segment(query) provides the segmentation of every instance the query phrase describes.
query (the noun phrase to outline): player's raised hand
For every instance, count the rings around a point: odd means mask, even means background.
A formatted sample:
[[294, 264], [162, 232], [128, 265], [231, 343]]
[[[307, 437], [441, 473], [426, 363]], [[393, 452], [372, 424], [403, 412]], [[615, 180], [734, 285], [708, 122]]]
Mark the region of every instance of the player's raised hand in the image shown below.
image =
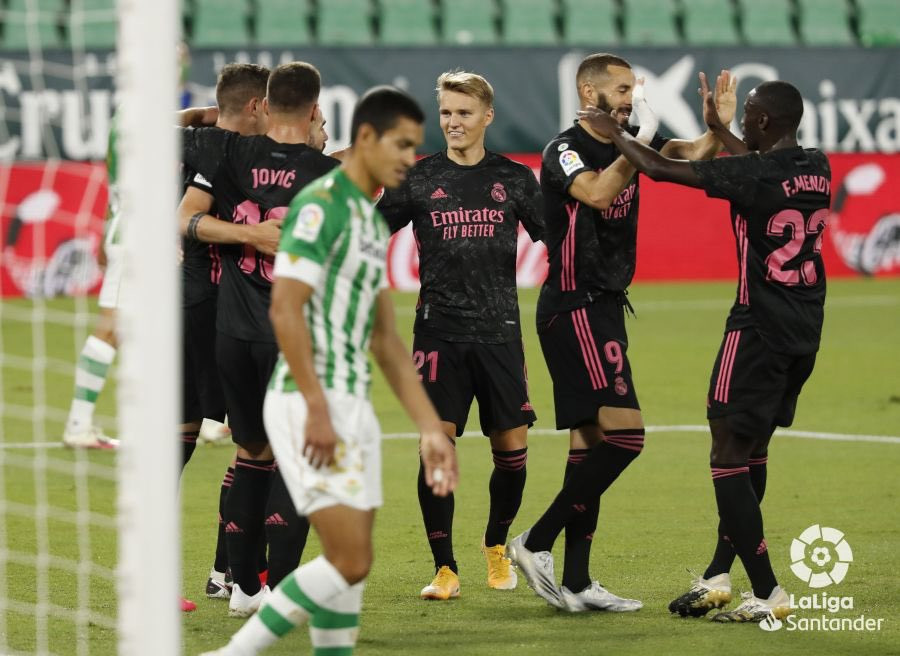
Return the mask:
[[[731, 75], [727, 69], [723, 69], [716, 79], [715, 91], [713, 97], [718, 117], [723, 125], [728, 126], [734, 118], [737, 104], [736, 90], [737, 84], [737, 78]], [[704, 119], [706, 119], [706, 107], [709, 88], [705, 73], [700, 72], [700, 87], [698, 91], [704, 103]]]
[[638, 119], [639, 126], [639, 131], [635, 138], [648, 145], [657, 131], [659, 122], [657, 117], [647, 102], [645, 94], [645, 81], [643, 77], [639, 77], [636, 81], [632, 96], [632, 101], [633, 111]]
[[251, 244], [257, 251], [265, 255], [273, 255], [277, 252], [281, 236], [281, 227], [284, 219], [271, 219], [252, 226], [253, 230]]
[[445, 434], [439, 430], [423, 431], [420, 436], [420, 455], [424, 465], [426, 482], [436, 496], [446, 496], [454, 490], [458, 481], [458, 465], [455, 447]]
[[585, 120], [591, 129], [606, 138], [610, 138], [620, 127], [615, 117], [608, 113], [594, 106], [589, 106], [584, 109], [578, 111], [577, 114], [580, 119]]
[[715, 128], [723, 125], [715, 100], [713, 93], [709, 89], [708, 82], [704, 72], [699, 72], [700, 87], [698, 91], [703, 101], [703, 115], [704, 123], [711, 128]]
[[308, 399], [307, 405], [308, 411], [305, 425], [303, 455], [313, 467], [318, 468], [331, 465], [334, 461], [334, 455], [337, 442], [337, 436], [333, 428], [325, 401], [317, 402]]

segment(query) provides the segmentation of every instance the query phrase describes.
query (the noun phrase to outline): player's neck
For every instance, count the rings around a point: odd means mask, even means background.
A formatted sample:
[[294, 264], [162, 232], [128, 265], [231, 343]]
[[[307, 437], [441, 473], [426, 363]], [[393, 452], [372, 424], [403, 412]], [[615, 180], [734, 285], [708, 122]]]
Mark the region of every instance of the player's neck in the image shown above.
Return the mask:
[[578, 119], [578, 125], [594, 139], [603, 143], [612, 143], [610, 139], [604, 137], [590, 128], [586, 121], [582, 119]]
[[482, 142], [465, 150], [450, 148], [447, 149], [447, 157], [455, 163], [464, 166], [472, 166], [478, 164], [485, 157], [486, 151]]
[[266, 136], [278, 143], [289, 144], [306, 144], [309, 136], [309, 124], [301, 125], [293, 123], [270, 122]]
[[340, 167], [343, 172], [351, 181], [356, 186], [369, 198], [373, 198], [378, 187], [378, 183], [368, 171], [361, 159], [351, 151], [346, 154]]
[[789, 148], [795, 148], [799, 146], [799, 144], [793, 135], [783, 137], [775, 142], [765, 149], [761, 148], [759, 152], [765, 153], [777, 150]]

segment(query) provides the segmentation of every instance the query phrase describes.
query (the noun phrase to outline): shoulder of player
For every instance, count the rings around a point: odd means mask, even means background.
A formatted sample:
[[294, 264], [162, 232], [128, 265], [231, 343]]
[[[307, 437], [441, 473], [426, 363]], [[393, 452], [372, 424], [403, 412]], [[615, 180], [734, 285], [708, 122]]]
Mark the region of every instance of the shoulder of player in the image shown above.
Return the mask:
[[578, 137], [574, 125], [560, 133], [549, 142], [545, 147], [543, 151], [543, 156], [556, 156], [558, 153], [567, 149], [572, 145], [578, 143]]
[[443, 155], [442, 150], [434, 153], [424, 156], [417, 160], [407, 173], [407, 179], [414, 177], [427, 176], [433, 169], [441, 167], [447, 162]]
[[486, 160], [486, 167], [497, 169], [498, 174], [508, 178], [519, 179], [528, 176], [534, 177], [531, 167], [501, 154], [489, 151]]

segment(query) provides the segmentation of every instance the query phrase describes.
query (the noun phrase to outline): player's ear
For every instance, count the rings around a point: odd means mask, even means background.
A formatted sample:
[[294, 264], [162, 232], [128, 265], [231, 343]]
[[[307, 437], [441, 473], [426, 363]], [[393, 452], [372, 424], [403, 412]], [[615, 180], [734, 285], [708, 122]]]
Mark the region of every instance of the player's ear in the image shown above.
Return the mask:
[[493, 122], [495, 114], [493, 106], [489, 106], [486, 111], [485, 116], [485, 121], [484, 126], [487, 127]]
[[358, 129], [354, 143], [368, 147], [377, 141], [378, 136], [373, 125], [369, 123], [362, 123]]
[[309, 117], [310, 122], [314, 122], [316, 118], [316, 114], [318, 109], [319, 109], [319, 105], [316, 101], [313, 105], [310, 112]]
[[766, 130], [770, 122], [768, 115], [765, 113], [761, 113], [758, 122], [759, 127], [762, 131]]
[[269, 115], [269, 105], [267, 97], [262, 98], [262, 110], [265, 115]]
[[594, 95], [594, 89], [590, 81], [586, 81], [578, 86], [579, 97], [585, 104], [596, 105], [596, 99]]

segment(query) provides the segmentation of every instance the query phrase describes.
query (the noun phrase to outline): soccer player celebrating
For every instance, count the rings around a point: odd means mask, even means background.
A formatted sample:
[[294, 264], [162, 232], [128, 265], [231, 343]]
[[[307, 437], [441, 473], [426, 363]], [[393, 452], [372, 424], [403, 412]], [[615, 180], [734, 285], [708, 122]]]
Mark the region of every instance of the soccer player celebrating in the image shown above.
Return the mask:
[[[593, 610], [631, 611], [641, 608], [641, 601], [617, 597], [589, 577], [589, 554], [598, 517], [600, 496], [643, 450], [644, 426], [627, 356], [628, 341], [624, 321], [625, 295], [635, 270], [639, 183], [635, 170], [621, 155], [616, 143], [594, 130], [584, 118], [549, 142], [543, 153], [541, 184], [544, 196], [549, 269], [537, 306], [537, 331], [553, 384], [557, 429], [570, 429], [570, 446], [563, 489], [536, 524], [509, 544], [509, 553], [537, 594], [553, 605], [574, 612]], [[631, 135], [636, 129], [626, 127], [633, 109], [642, 123], [637, 138], [659, 152], [681, 158], [702, 159], [714, 156], [722, 145], [710, 130], [694, 141], [667, 140], [656, 134], [656, 120], [643, 99], [642, 83], [637, 84], [629, 62], [612, 54], [593, 54], [584, 59], [577, 70], [576, 83], [582, 108], [597, 107], [609, 113]], [[734, 85], [726, 71], [717, 80], [719, 110], [727, 123], [735, 112]], [[562, 529], [567, 533], [562, 587], [557, 587], [551, 548]]]
[[670, 611], [698, 617], [731, 601], [729, 570], [736, 555], [741, 559], [753, 589], [734, 610], [715, 614], [713, 620], [720, 622], [758, 622], [771, 614], [780, 620], [790, 612], [788, 595], [777, 583], [769, 558], [760, 507], [766, 484], [767, 447], [776, 426], [791, 426], [801, 388], [812, 372], [820, 341], [825, 293], [825, 274], [820, 249], [830, 205], [831, 170], [826, 155], [817, 149], [802, 149], [795, 138], [803, 112], [803, 100], [797, 88], [783, 81], [763, 82], [749, 93], [744, 105], [743, 145], [728, 130], [714, 106], [714, 96], [701, 84], [705, 98], [704, 119], [731, 151], [746, 154], [702, 163], [670, 160], [638, 144], [607, 116], [590, 107], [583, 115], [595, 130], [611, 139], [629, 160], [651, 178], [703, 189], [711, 197], [729, 200], [739, 267], [737, 295], [726, 322], [724, 338], [711, 374], [707, 403], [712, 440], [710, 463], [719, 517], [718, 543], [710, 566], [689, 591], [669, 604]]
[[[274, 461], [261, 415], [265, 391], [279, 351], [268, 315], [272, 276], [273, 258], [248, 243], [221, 248], [223, 269], [218, 302], [216, 352], [233, 439], [239, 447], [232, 484], [226, 498], [224, 518], [229, 560], [234, 582], [229, 605], [229, 614], [243, 618], [256, 610], [264, 592], [257, 574], [257, 561], [265, 517], [278, 512], [284, 518], [293, 516], [293, 507], [282, 485], [269, 490]], [[178, 211], [190, 238], [216, 242], [229, 221], [247, 226], [282, 220], [290, 202], [302, 187], [337, 166], [337, 161], [308, 146], [311, 123], [315, 117], [321, 83], [319, 73], [311, 64], [296, 62], [277, 67], [270, 75], [263, 107], [269, 127], [265, 135], [245, 137], [213, 128], [183, 131], [184, 162], [210, 183], [222, 221], [201, 210], [185, 217], [192, 210], [183, 203]], [[269, 543], [269, 572], [280, 563], [293, 563], [298, 556], [292, 533]]]
[[[485, 131], [494, 118], [492, 87], [482, 76], [460, 71], [443, 73], [436, 82], [441, 126], [448, 148], [418, 162], [410, 172], [406, 183], [396, 190], [388, 190], [379, 205], [393, 232], [412, 222], [420, 257], [421, 289], [414, 330], [414, 360], [429, 396], [439, 412], [446, 437], [451, 441], [463, 434], [473, 397], [479, 401], [481, 430], [490, 440], [494, 467], [489, 486], [490, 506], [483, 544], [488, 570], [488, 586], [497, 589], [514, 589], [518, 580], [505, 553], [506, 537], [521, 503], [526, 476], [527, 428], [536, 420], [528, 395], [516, 286], [516, 261], [518, 229], [521, 223], [535, 242], [542, 237], [540, 190], [532, 170], [484, 148]], [[434, 496], [419, 466], [418, 497], [437, 575], [420, 593], [422, 598], [444, 600], [459, 596], [459, 577], [452, 546], [453, 496]]]
[[300, 567], [277, 587], [254, 616], [214, 656], [245, 656], [258, 653], [298, 624], [309, 621], [313, 652], [351, 654], [356, 643], [364, 582], [372, 562], [372, 530], [375, 509], [381, 505], [380, 429], [369, 399], [370, 371], [367, 354], [370, 349], [393, 391], [421, 433], [420, 446], [428, 486], [438, 495], [451, 492], [457, 479], [455, 452], [443, 433], [438, 415], [424, 392], [395, 327], [393, 309], [386, 283], [385, 256], [390, 232], [371, 199], [380, 185], [390, 188], [399, 185], [414, 162], [415, 148], [422, 142], [424, 114], [409, 95], [389, 87], [378, 87], [362, 95], [351, 123], [352, 144], [340, 168], [309, 186], [291, 203], [275, 265], [271, 316], [282, 352], [266, 398], [265, 417], [271, 441], [298, 512], [307, 514], [321, 541], [324, 554]]

